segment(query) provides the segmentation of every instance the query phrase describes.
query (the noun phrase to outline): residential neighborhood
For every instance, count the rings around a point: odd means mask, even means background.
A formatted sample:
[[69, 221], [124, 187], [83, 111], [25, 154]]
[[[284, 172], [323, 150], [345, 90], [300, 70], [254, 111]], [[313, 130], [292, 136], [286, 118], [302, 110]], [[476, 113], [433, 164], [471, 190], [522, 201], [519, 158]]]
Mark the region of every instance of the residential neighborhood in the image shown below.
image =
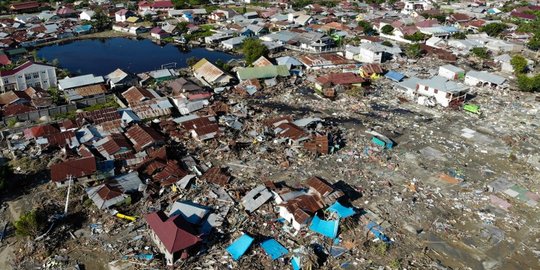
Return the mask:
[[242, 0], [165, 0], [131, 1], [92, 0], [88, 1], [5, 1], [0, 4], [0, 222], [0, 269], [485, 269], [540, 269], [538, 218], [540, 211], [540, 3], [533, 1], [471, 1]]

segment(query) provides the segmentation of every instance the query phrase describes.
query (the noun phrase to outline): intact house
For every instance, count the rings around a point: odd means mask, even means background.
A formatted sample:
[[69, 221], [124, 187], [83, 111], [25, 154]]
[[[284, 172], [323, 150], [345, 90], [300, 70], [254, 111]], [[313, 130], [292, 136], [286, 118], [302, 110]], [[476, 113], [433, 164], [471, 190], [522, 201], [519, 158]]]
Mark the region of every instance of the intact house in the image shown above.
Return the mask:
[[444, 107], [447, 107], [453, 104], [458, 104], [462, 102], [466, 99], [466, 96], [470, 88], [460, 83], [457, 83], [446, 78], [441, 76], [434, 76], [433, 78], [418, 81], [416, 88], [416, 95], [428, 98], [432, 98], [438, 104]]
[[453, 65], [448, 64], [446, 65], [440, 66], [438, 71], [438, 75], [448, 79], [451, 80], [462, 80], [465, 76], [465, 71], [462, 69]]
[[219, 86], [228, 84], [231, 81], [232, 77], [207, 60], [203, 58], [192, 67], [195, 77], [205, 85], [210, 86]]
[[491, 87], [495, 88], [506, 87], [506, 79], [503, 77], [484, 71], [480, 71], [470, 70], [465, 76], [464, 83], [470, 86], [484, 86]]
[[12, 91], [23, 91], [30, 87], [36, 87], [46, 89], [57, 86], [57, 80], [55, 67], [49, 65], [36, 63], [29, 61], [11, 70], [0, 71], [0, 88], [1, 92]]
[[115, 22], [126, 22], [129, 17], [135, 16], [134, 12], [131, 11], [126, 9], [121, 9], [115, 13]]
[[105, 81], [103, 77], [101, 76], [95, 76], [92, 74], [87, 74], [89, 75], [85, 75], [74, 77], [67, 77], [58, 81], [58, 88], [63, 91], [67, 91], [83, 87], [103, 84]]
[[83, 10], [79, 15], [79, 19], [82, 20], [91, 21], [95, 15], [95, 11], [91, 10]]
[[187, 259], [191, 250], [198, 245], [201, 240], [199, 237], [197, 232], [193, 226], [180, 215], [174, 215], [169, 217], [162, 211], [158, 211], [149, 214], [145, 216], [146, 222], [150, 230], [150, 237], [159, 249], [165, 256], [167, 265], [173, 265], [178, 258]]
[[138, 77], [132, 73], [126, 72], [118, 68], [114, 71], [105, 76], [105, 78], [111, 89], [120, 88], [126, 88], [132, 86], [138, 85]]
[[150, 32], [152, 37], [155, 39], [160, 40], [171, 36], [170, 33], [167, 32], [160, 27], [154, 27]]
[[345, 49], [345, 57], [350, 60], [353, 60], [366, 63], [382, 63], [392, 58], [392, 55], [398, 55], [401, 53], [401, 49], [398, 47], [390, 47], [386, 46], [376, 43], [364, 43], [357, 47], [353, 46], [347, 45]]

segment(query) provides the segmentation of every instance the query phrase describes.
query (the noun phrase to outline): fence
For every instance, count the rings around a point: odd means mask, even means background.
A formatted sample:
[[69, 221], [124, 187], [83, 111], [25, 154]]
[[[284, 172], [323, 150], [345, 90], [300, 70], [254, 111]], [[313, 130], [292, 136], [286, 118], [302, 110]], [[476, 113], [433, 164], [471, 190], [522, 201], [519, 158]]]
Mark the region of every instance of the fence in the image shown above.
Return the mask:
[[66, 105], [56, 106], [24, 113], [6, 117], [2, 118], [2, 122], [6, 125], [11, 121], [16, 120], [17, 122], [24, 121], [37, 121], [42, 117], [47, 116], [52, 117], [59, 114], [63, 114], [77, 110], [76, 104], [68, 104]]

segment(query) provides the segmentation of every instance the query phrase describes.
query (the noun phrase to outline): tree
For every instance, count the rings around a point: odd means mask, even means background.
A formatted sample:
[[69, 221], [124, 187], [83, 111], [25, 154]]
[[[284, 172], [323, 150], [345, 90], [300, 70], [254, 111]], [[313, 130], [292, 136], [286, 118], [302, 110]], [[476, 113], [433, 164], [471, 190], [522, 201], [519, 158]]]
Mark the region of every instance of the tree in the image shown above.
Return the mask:
[[481, 59], [488, 59], [489, 57], [489, 53], [486, 48], [482, 47], [476, 47], [472, 49], [471, 48], [471, 53], [477, 57]]
[[417, 58], [421, 56], [422, 52], [421, 46], [418, 44], [411, 44], [406, 48], [405, 53], [409, 58]]
[[540, 92], [540, 74], [538, 74], [532, 77], [528, 77], [527, 75], [523, 74], [519, 74], [517, 77], [517, 82], [519, 90], [526, 92]]
[[191, 67], [192, 66], [194, 66], [198, 61], [199, 63], [200, 59], [194, 56], [190, 57], [186, 59], [186, 64]]
[[44, 222], [43, 217], [40, 216], [36, 210], [33, 210], [22, 215], [14, 224], [16, 230], [16, 234], [20, 236], [27, 236], [36, 237], [39, 233], [43, 227]]
[[509, 27], [507, 25], [503, 23], [489, 23], [491, 24], [484, 25], [484, 26], [480, 28], [480, 31], [487, 33], [490, 36], [494, 37], [498, 36]]
[[182, 34], [187, 33], [188, 29], [189, 22], [179, 22], [176, 27], [177, 27], [178, 31]]
[[426, 39], [427, 39], [428, 36], [427, 35], [420, 32], [415, 32], [414, 34], [410, 35], [405, 35], [404, 38], [411, 41], [416, 42], [422, 41]]
[[394, 27], [390, 25], [386, 25], [382, 27], [381, 30], [382, 33], [387, 35], [391, 35], [394, 30]]
[[466, 34], [463, 32], [458, 32], [454, 34], [451, 36], [455, 39], [458, 39], [462, 40], [467, 38]]
[[527, 61], [523, 56], [519, 55], [514, 55], [511, 60], [510, 62], [514, 70], [514, 73], [519, 75], [524, 73], [527, 71], [527, 67], [528, 65]]
[[109, 17], [101, 10], [97, 10], [91, 23], [91, 24], [95, 30], [100, 31], [108, 30], [111, 26], [112, 23]]
[[268, 52], [269, 52], [267, 47], [258, 39], [254, 38], [248, 38], [246, 39], [245, 39], [242, 45], [242, 53], [244, 54], [244, 58], [246, 62], [246, 65], [250, 65], [255, 61], [262, 56], [267, 56]]
[[527, 44], [528, 48], [532, 50], [539, 50], [540, 48], [540, 31], [539, 31], [535, 33], [534, 34], [532, 38], [531, 37]]
[[362, 27], [363, 28], [363, 32], [368, 35], [372, 35], [376, 34], [376, 32], [372, 25], [368, 22], [364, 20], [358, 22], [358, 26]]
[[383, 45], [389, 47], [393, 47], [393, 44], [389, 41], [386, 40], [382, 42], [381, 45]]

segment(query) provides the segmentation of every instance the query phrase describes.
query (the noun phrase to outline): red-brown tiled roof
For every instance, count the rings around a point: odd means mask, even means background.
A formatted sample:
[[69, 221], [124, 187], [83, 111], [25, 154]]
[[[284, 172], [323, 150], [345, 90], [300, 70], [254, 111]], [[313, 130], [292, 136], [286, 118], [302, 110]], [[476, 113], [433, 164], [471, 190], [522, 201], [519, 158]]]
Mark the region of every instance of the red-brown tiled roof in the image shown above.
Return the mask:
[[61, 182], [67, 180], [70, 175], [75, 179], [81, 177], [89, 176], [93, 174], [97, 171], [96, 165], [96, 161], [94, 157], [88, 157], [84, 158], [67, 160], [61, 163], [55, 164], [50, 167], [51, 173], [51, 180], [55, 182]]
[[202, 179], [212, 183], [224, 186], [229, 183], [230, 177], [223, 172], [221, 168], [217, 167], [213, 167], [207, 171], [201, 178]]
[[130, 140], [132, 142], [135, 149], [138, 152], [151, 145], [155, 143], [164, 141], [164, 137], [157, 132], [157, 131], [150, 127], [141, 125], [134, 125], [127, 130], [126, 135]]
[[323, 180], [317, 177], [310, 177], [306, 182], [307, 185], [311, 188], [318, 192], [320, 196], [325, 196], [331, 193], [334, 189], [327, 183]]
[[201, 240], [197, 235], [196, 230], [187, 221], [183, 219], [181, 215], [176, 215], [168, 218], [162, 210], [154, 213], [147, 214], [145, 218], [148, 225], [154, 232], [165, 247], [170, 253], [174, 253], [185, 250], [199, 243]]
[[60, 133], [60, 130], [52, 125], [48, 124], [49, 125], [44, 125], [36, 126], [29, 128], [25, 129], [24, 132], [25, 138], [30, 139], [32, 139], [44, 136]]

